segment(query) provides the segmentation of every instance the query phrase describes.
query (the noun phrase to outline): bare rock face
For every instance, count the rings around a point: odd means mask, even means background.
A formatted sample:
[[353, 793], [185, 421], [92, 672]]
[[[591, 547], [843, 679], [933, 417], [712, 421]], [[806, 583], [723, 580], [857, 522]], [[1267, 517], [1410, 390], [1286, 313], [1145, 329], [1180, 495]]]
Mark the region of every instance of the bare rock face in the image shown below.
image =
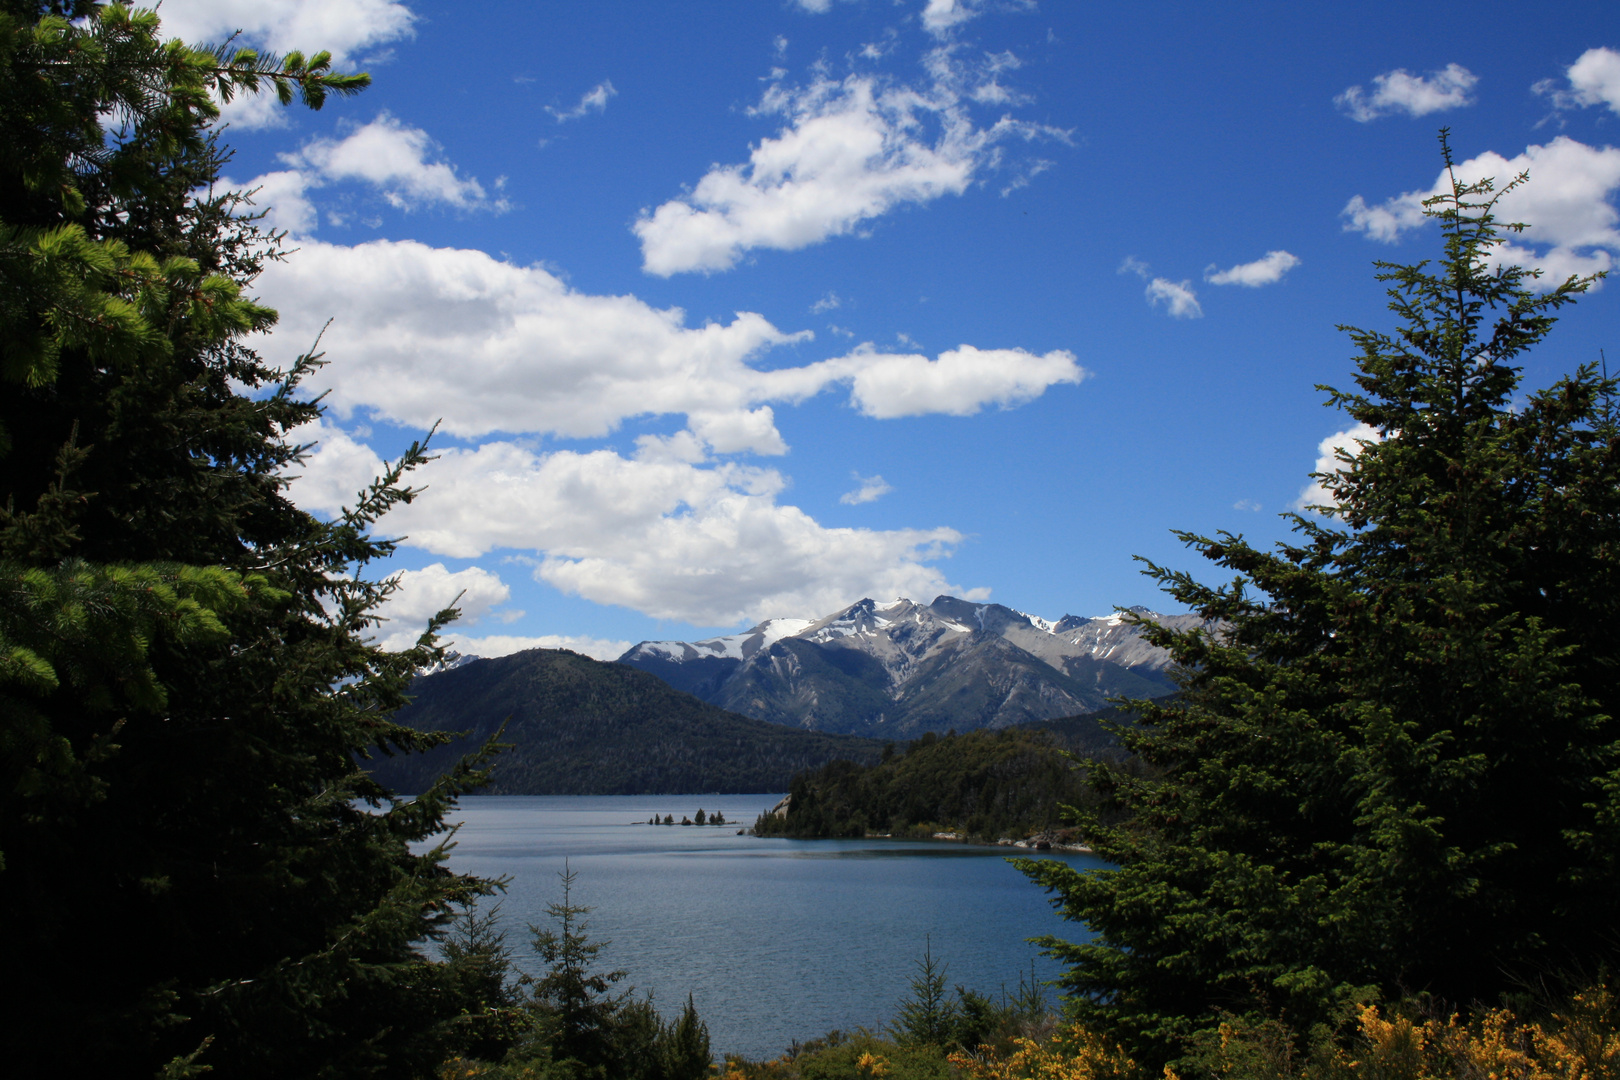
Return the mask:
[[[759, 719], [813, 729], [878, 737], [913, 738], [925, 732], [1005, 727], [1097, 711], [1113, 696], [1151, 697], [1173, 692], [1168, 654], [1148, 643], [1134, 623], [1121, 614], [1092, 618], [1068, 616], [1053, 622], [1002, 606], [942, 596], [926, 605], [902, 598], [882, 602], [867, 598], [816, 621], [774, 619], [742, 634], [696, 642], [642, 642], [618, 661], [647, 671], [714, 704]], [[1139, 617], [1181, 629], [1201, 624], [1197, 616], [1164, 616], [1134, 608]]]

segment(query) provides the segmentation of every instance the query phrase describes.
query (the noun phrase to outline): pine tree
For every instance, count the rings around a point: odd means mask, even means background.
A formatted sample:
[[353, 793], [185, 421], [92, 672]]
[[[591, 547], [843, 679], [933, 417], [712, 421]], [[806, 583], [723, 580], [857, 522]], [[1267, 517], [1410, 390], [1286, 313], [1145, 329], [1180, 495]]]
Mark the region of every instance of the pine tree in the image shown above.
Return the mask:
[[676, 1021], [662, 1025], [658, 1047], [659, 1071], [662, 1080], [703, 1080], [711, 1075], [712, 1054], [708, 1029], [697, 1013], [691, 994]]
[[959, 1016], [958, 1006], [947, 994], [946, 966], [934, 960], [931, 951], [931, 937], [925, 937], [925, 951], [922, 958], [916, 961], [917, 972], [909, 981], [911, 993], [900, 1002], [898, 1013], [890, 1029], [901, 1045], [929, 1045], [945, 1048], [951, 1044]]
[[530, 926], [533, 948], [547, 970], [534, 983], [533, 1005], [540, 1018], [540, 1028], [555, 1060], [575, 1062], [587, 1070], [601, 1071], [614, 1060], [614, 1023], [629, 1001], [629, 992], [614, 993], [614, 986], [628, 975], [622, 970], [600, 971], [596, 969], [597, 956], [611, 942], [590, 940], [585, 916], [593, 909], [573, 902], [572, 889], [579, 874], [566, 867], [558, 874], [562, 884], [562, 901], [547, 904], [547, 915], [557, 923], [556, 929]]
[[1064, 980], [1073, 1009], [1151, 1063], [1168, 1059], [1220, 1011], [1272, 1014], [1302, 1031], [1361, 995], [1426, 990], [1459, 1004], [1492, 999], [1520, 979], [1617, 960], [1620, 895], [1620, 436], [1612, 406], [1617, 384], [1590, 365], [1521, 401], [1519, 357], [1546, 338], [1557, 311], [1592, 284], [1576, 277], [1538, 293], [1522, 269], [1497, 263], [1502, 236], [1523, 227], [1496, 223], [1492, 182], [1465, 183], [1453, 176], [1451, 188], [1426, 204], [1445, 241], [1438, 265], [1377, 264], [1400, 324], [1393, 333], [1345, 328], [1359, 350], [1354, 392], [1329, 391], [1329, 402], [1379, 434], [1319, 478], [1333, 500], [1321, 519], [1294, 517], [1298, 541], [1265, 553], [1230, 534], [1182, 539], [1237, 579], [1219, 588], [1150, 564], [1169, 594], [1210, 622], [1180, 635], [1144, 623], [1143, 631], [1181, 664], [1182, 694], [1168, 703], [1134, 702], [1142, 723], [1120, 734], [1154, 769], [1142, 778], [1102, 767], [1094, 778], [1129, 820], [1113, 828], [1086, 821], [1091, 846], [1115, 868], [1082, 873], [1048, 862], [1023, 867], [1096, 936], [1087, 943], [1045, 942], [1072, 966]]
[[213, 1068], [229, 1076], [429, 1074], [455, 1039], [455, 1019], [468, 1004], [456, 965], [428, 963], [418, 944], [488, 883], [451, 874], [431, 841], [456, 790], [474, 779], [467, 767], [410, 804], [395, 802], [356, 767], [367, 754], [411, 751], [440, 741], [389, 723], [413, 671], [437, 655], [429, 634], [415, 650], [385, 655], [368, 641], [390, 583], [367, 580], [363, 568], [392, 550], [368, 531], [388, 508], [413, 496], [402, 477], [425, 456], [414, 446], [334, 522], [319, 521], [288, 502], [286, 472], [302, 451], [285, 436], [320, 413], [296, 388], [321, 362], [307, 355], [285, 372], [267, 367], [246, 343], [276, 315], [245, 297], [256, 273], [281, 251], [236, 193], [210, 193], [227, 154], [213, 136], [219, 100], [265, 90], [312, 107], [365, 86], [366, 76], [332, 73], [326, 54], [272, 56], [162, 42], [156, 14], [77, 0], [40, 4], [0, 2], [0, 915], [15, 931], [0, 963], [0, 981], [15, 990], [0, 1022], [8, 1069], [30, 1075], [148, 1076]]

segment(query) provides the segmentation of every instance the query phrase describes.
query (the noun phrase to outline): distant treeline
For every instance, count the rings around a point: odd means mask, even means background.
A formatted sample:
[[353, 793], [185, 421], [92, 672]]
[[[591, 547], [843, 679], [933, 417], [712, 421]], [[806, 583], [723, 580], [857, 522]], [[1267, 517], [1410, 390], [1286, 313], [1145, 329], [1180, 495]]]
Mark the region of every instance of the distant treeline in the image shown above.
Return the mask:
[[1087, 805], [1095, 801], [1081, 764], [1047, 731], [1017, 728], [940, 736], [928, 733], [898, 752], [891, 743], [878, 763], [868, 766], [838, 760], [795, 776], [791, 785], [791, 799], [785, 816], [761, 815], [755, 826], [756, 834], [791, 837], [856, 837], [872, 833], [919, 836], [943, 830], [985, 839], [1025, 837], [1060, 825], [1062, 805]]

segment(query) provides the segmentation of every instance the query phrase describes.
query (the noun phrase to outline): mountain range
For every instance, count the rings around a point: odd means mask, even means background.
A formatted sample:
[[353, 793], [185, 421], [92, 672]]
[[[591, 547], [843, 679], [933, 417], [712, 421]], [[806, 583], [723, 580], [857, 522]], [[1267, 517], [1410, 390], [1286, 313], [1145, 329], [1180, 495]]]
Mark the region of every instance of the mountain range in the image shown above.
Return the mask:
[[[1168, 654], [1148, 643], [1124, 614], [1093, 618], [1066, 616], [1054, 623], [1004, 606], [941, 596], [925, 606], [903, 598], [885, 602], [864, 599], [820, 620], [773, 619], [742, 633], [692, 642], [644, 640], [617, 661], [657, 676], [673, 687], [743, 716], [804, 729], [885, 739], [909, 739], [930, 731], [997, 729], [1099, 711], [1113, 696], [1154, 697], [1175, 692]], [[1135, 607], [1132, 614], [1181, 630], [1202, 624], [1196, 615], [1165, 616]]]

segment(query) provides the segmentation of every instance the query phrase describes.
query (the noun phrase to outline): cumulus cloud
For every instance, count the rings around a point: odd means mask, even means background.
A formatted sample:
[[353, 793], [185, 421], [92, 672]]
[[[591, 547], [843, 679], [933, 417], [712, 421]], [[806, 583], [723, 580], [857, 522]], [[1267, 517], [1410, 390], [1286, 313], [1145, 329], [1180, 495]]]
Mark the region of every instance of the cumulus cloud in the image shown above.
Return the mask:
[[382, 626], [379, 643], [385, 650], [398, 651], [412, 646], [431, 618], [443, 609], [454, 605], [462, 612], [456, 626], [476, 623], [510, 598], [510, 589], [497, 574], [476, 566], [452, 573], [442, 563], [434, 563], [420, 570], [405, 570], [397, 575], [398, 587], [382, 607], [381, 613], [387, 621]]
[[1165, 304], [1169, 316], [1182, 319], [1201, 318], [1203, 313], [1190, 279], [1177, 283], [1161, 277], [1154, 277], [1146, 287], [1146, 295], [1151, 305]]
[[[1562, 135], [1543, 146], [1532, 145], [1511, 160], [1489, 151], [1456, 165], [1456, 176], [1467, 183], [1490, 176], [1499, 192], [1518, 174], [1529, 171], [1530, 181], [1501, 196], [1495, 213], [1500, 222], [1526, 222], [1527, 230], [1501, 243], [1494, 255], [1498, 262], [1544, 271], [1538, 287], [1552, 288], [1572, 274], [1587, 274], [1609, 269], [1620, 249], [1619, 215], [1611, 199], [1620, 185], [1620, 148], [1595, 148]], [[1358, 231], [1385, 243], [1395, 242], [1403, 232], [1424, 224], [1423, 203], [1426, 198], [1451, 191], [1450, 178], [1443, 171], [1430, 189], [1406, 192], [1376, 205], [1368, 205], [1360, 195], [1353, 197], [1342, 212], [1346, 231]]]
[[847, 356], [812, 366], [837, 377], [851, 380], [851, 401], [864, 415], [884, 419], [935, 413], [960, 416], [973, 415], [987, 405], [1010, 407], [1033, 399], [1055, 384], [1079, 384], [1088, 374], [1065, 349], [1038, 355], [1019, 349], [983, 350], [964, 344], [931, 360], [919, 354], [882, 354], [860, 349]]
[[[1320, 441], [1313, 473], [1329, 475], [1344, 472], [1347, 463], [1343, 457], [1355, 457], [1366, 443], [1381, 441], [1382, 435], [1378, 430], [1364, 423], [1358, 423], [1352, 427], [1330, 435]], [[1338, 503], [1319, 475], [1302, 489], [1293, 507], [1301, 512], [1317, 506], [1334, 507]]]
[[1205, 270], [1204, 281], [1216, 285], [1239, 285], [1249, 287], [1260, 287], [1278, 282], [1292, 269], [1301, 263], [1297, 257], [1283, 250], [1272, 250], [1258, 260], [1248, 263], [1236, 265], [1226, 270], [1218, 270], [1214, 263]]
[[483, 658], [494, 658], [532, 649], [565, 649], [603, 661], [614, 661], [627, 652], [633, 643], [626, 640], [616, 640], [574, 635], [550, 635], [528, 636], [492, 635], [477, 636], [454, 632], [454, 624], [449, 632], [442, 635], [448, 648], [463, 654]]
[[854, 476], [859, 485], [857, 489], [843, 494], [840, 498], [840, 503], [847, 505], [859, 505], [872, 502], [893, 491], [893, 487], [885, 481], [881, 475], [875, 475], [871, 477], [863, 477], [855, 472]]
[[[163, 33], [195, 45], [219, 44], [239, 33], [238, 43], [274, 53], [301, 50], [308, 55], [321, 50], [332, 52], [334, 68], [341, 71], [353, 65], [359, 52], [412, 36], [417, 17], [399, 0], [279, 0], [273, 4], [255, 0], [165, 0], [159, 9]], [[273, 93], [237, 98], [224, 108], [224, 118], [239, 129], [285, 124], [287, 111], [277, 104]]]
[[1568, 87], [1560, 87], [1555, 80], [1544, 80], [1531, 87], [1535, 92], [1551, 97], [1556, 108], [1567, 108], [1606, 105], [1615, 113], [1620, 114], [1620, 52], [1602, 47], [1587, 50], [1566, 71]]
[[1461, 65], [1453, 63], [1426, 76], [1415, 76], [1400, 68], [1373, 78], [1374, 89], [1370, 96], [1360, 85], [1351, 87], [1333, 99], [1336, 105], [1354, 120], [1365, 123], [1397, 111], [1416, 117], [1473, 104], [1470, 93], [1479, 78]]
[[330, 402], [341, 417], [365, 407], [390, 420], [419, 428], [441, 419], [448, 434], [473, 438], [499, 431], [582, 438], [609, 435], [628, 417], [685, 414], [691, 432], [684, 446], [661, 444], [671, 454], [786, 452], [774, 422], [771, 403], [798, 403], [835, 386], [848, 385], [852, 406], [879, 419], [935, 413], [969, 415], [988, 405], [1006, 407], [1032, 399], [1053, 385], [1078, 383], [1087, 375], [1070, 353], [960, 347], [934, 358], [859, 348], [841, 357], [760, 371], [751, 362], [772, 348], [809, 340], [812, 334], [782, 332], [757, 313], [739, 313], [728, 323], [690, 327], [679, 308], [656, 309], [636, 297], [578, 293], [545, 269], [503, 263], [479, 251], [440, 249], [409, 241], [377, 241], [353, 247], [306, 241], [296, 259], [269, 265], [258, 282], [263, 297], [283, 315], [265, 352], [283, 362], [308, 347], [329, 317], [337, 316], [322, 343], [344, 362], [325, 370]]
[[[271, 228], [302, 236], [310, 234], [318, 227], [318, 211], [307, 193], [320, 184], [320, 180], [296, 169], [271, 172], [257, 177], [246, 188], [252, 190], [251, 198], [256, 209], [264, 212], [264, 224]], [[227, 178], [221, 184], [228, 188], [237, 186]]]
[[856, 231], [861, 224], [905, 204], [927, 203], [949, 194], [961, 194], [997, 157], [998, 144], [1010, 139], [1067, 138], [1067, 132], [1003, 117], [987, 128], [974, 124], [966, 104], [985, 91], [1007, 65], [994, 60], [970, 64], [955, 59], [953, 46], [931, 51], [926, 63], [932, 81], [924, 89], [888, 84], [866, 74], [839, 80], [823, 77], [800, 89], [773, 83], [754, 113], [785, 117], [783, 129], [752, 148], [747, 164], [714, 165], [689, 193], [641, 214], [632, 227], [641, 243], [644, 271], [662, 276], [691, 271], [714, 272], [729, 269], [748, 251], [758, 249], [795, 250]]
[[283, 163], [303, 174], [306, 187], [345, 180], [365, 182], [377, 188], [392, 206], [407, 210], [429, 205], [444, 205], [463, 210], [491, 208], [504, 210], [504, 203], [491, 201], [477, 179], [460, 177], [454, 165], [435, 159], [438, 148], [424, 130], [404, 125], [385, 111], [376, 120], [355, 129], [341, 139], [323, 137], [310, 140], [297, 152], [279, 155]]
[[593, 112], [599, 113], [605, 111], [609, 99], [618, 93], [610, 81], [605, 80], [584, 93], [578, 103], [569, 110], [560, 110], [547, 106], [546, 111], [556, 118], [559, 123], [582, 118]]
[[[472, 449], [448, 448], [418, 477], [428, 487], [412, 504], [398, 508], [388, 519], [390, 530], [406, 534], [404, 544], [446, 557], [474, 558], [499, 548], [536, 553], [536, 579], [594, 602], [624, 606], [652, 616], [709, 626], [834, 609], [862, 595], [957, 595], [985, 599], [989, 591], [952, 586], [931, 562], [949, 555], [963, 537], [950, 528], [877, 530], [823, 527], [798, 508], [776, 501], [787, 482], [777, 471], [728, 463], [704, 466], [668, 459], [625, 458], [609, 450], [541, 452], [510, 442], [490, 442]], [[294, 499], [306, 509], [333, 514], [342, 503], [331, 495], [356, 489], [383, 466], [374, 451], [337, 427], [322, 422], [311, 435], [319, 441], [291, 488]]]

